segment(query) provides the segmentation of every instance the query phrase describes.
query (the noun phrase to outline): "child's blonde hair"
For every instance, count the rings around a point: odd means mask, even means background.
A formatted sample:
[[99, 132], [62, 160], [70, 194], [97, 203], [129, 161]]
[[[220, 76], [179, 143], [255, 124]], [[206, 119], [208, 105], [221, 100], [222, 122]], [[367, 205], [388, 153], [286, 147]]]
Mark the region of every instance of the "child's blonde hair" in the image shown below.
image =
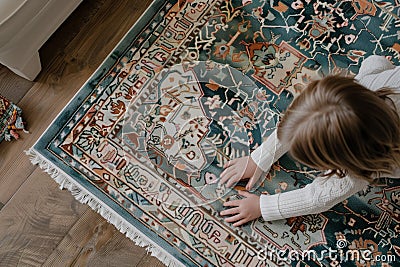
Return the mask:
[[357, 83], [353, 78], [337, 76], [328, 76], [323, 79], [311, 82], [303, 92], [294, 100], [285, 113], [278, 127], [278, 139], [282, 142], [290, 143], [290, 153], [296, 160], [313, 168], [321, 170], [329, 170], [328, 175], [338, 174], [339, 178], [349, 174], [355, 177], [362, 178], [372, 182], [374, 178], [383, 173], [391, 173], [395, 167], [400, 167], [400, 119], [393, 101], [388, 96], [394, 91], [384, 88], [374, 92]]

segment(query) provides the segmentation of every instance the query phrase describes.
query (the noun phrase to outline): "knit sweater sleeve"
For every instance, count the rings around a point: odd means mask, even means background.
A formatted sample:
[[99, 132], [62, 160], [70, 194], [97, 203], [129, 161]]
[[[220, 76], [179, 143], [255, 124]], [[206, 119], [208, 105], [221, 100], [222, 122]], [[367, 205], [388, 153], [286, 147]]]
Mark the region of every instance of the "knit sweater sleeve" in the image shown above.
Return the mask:
[[388, 59], [382, 56], [374, 55], [367, 57], [361, 64], [358, 74], [356, 75], [356, 79], [361, 80], [363, 76], [374, 74], [378, 74], [384, 71], [394, 69], [395, 67]]
[[281, 157], [289, 150], [289, 146], [287, 144], [283, 144], [278, 140], [277, 135], [277, 130], [275, 130], [260, 146], [251, 153], [251, 158], [262, 171], [268, 172], [273, 163]]
[[320, 213], [326, 211], [335, 205], [343, 201], [364, 188], [368, 185], [367, 181], [350, 177], [348, 176], [341, 178], [335, 176], [330, 177], [317, 177], [314, 181], [303, 188], [272, 195], [260, 195], [260, 205], [262, 216], [265, 221], [270, 221], [303, 215]]
[[372, 55], [365, 59], [360, 66], [359, 73], [354, 77], [359, 83], [373, 91], [375, 91], [383, 87], [388, 87], [394, 90], [395, 92], [400, 93], [400, 66], [396, 66], [391, 63], [388, 59], [382, 56]]

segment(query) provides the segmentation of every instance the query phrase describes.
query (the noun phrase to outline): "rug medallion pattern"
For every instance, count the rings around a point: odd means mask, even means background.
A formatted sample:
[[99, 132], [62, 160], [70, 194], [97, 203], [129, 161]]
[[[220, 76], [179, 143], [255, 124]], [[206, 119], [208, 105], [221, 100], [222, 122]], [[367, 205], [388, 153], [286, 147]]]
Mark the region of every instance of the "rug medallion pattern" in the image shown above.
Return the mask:
[[[150, 238], [185, 266], [397, 266], [377, 261], [362, 262], [329, 257], [322, 252], [332, 249], [341, 251], [370, 249], [374, 255], [395, 255], [400, 260], [400, 183], [392, 179], [382, 179], [381, 184], [359, 193], [324, 213], [268, 222], [259, 219], [239, 228], [234, 227], [219, 216], [224, 201], [237, 197], [236, 191], [243, 183], [230, 190], [217, 183], [225, 161], [251, 153], [275, 128], [277, 119], [309, 80], [331, 73], [356, 74], [363, 59], [372, 54], [385, 55], [395, 64], [400, 64], [399, 1], [319, 1], [213, 0], [159, 1], [153, 4], [35, 145], [34, 149], [103, 201], [105, 205]], [[273, 194], [300, 188], [311, 182], [318, 173], [292, 161], [286, 154], [275, 164], [254, 192]], [[301, 251], [314, 250], [318, 257], [289, 259], [289, 251]]]

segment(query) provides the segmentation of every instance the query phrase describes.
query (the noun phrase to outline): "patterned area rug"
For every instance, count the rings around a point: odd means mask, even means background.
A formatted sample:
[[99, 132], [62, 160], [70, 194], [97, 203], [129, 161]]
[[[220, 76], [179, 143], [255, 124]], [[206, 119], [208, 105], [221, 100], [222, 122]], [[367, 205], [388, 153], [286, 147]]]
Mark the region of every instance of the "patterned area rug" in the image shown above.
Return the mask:
[[[261, 218], [237, 229], [219, 217], [223, 201], [237, 197], [237, 190], [243, 183], [230, 190], [217, 183], [225, 161], [251, 153], [275, 128], [277, 118], [309, 80], [331, 73], [356, 74], [361, 62], [371, 54], [386, 55], [394, 64], [400, 64], [399, 1], [344, 1], [186, 0], [156, 0], [53, 123], [29, 152], [34, 164], [40, 164], [62, 187], [70, 189], [77, 199], [91, 206], [138, 244], [145, 246], [168, 266], [395, 266], [400, 258], [400, 182], [392, 179], [382, 179], [380, 186], [370, 187], [324, 213], [265, 223]], [[265, 176], [254, 192], [274, 194], [299, 188], [311, 182], [317, 173], [283, 156]]]

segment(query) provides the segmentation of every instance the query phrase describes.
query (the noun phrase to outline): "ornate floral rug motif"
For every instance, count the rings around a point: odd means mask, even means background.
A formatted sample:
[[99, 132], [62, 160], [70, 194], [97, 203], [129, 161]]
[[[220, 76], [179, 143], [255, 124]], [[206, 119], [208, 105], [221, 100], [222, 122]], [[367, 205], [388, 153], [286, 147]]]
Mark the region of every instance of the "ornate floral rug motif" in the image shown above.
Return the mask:
[[[276, 128], [275, 121], [309, 80], [330, 73], [356, 74], [363, 59], [372, 54], [386, 55], [395, 65], [400, 63], [399, 25], [399, 1], [306, 1], [216, 0], [166, 1], [156, 0], [29, 152], [34, 163], [38, 163], [64, 187], [69, 188], [79, 200], [92, 206], [121, 231], [140, 244], [145, 245], [167, 265], [202, 266], [395, 266], [396, 263], [378, 262], [376, 255], [386, 258], [393, 254], [400, 260], [400, 182], [392, 179], [382, 179], [380, 186], [370, 187], [324, 213], [265, 223], [261, 218], [237, 229], [224, 221], [219, 214], [226, 199], [236, 197], [236, 189], [228, 189], [217, 184], [223, 163], [230, 159], [249, 154]], [[274, 194], [305, 186], [317, 174], [284, 156], [273, 167], [255, 192]], [[373, 261], [348, 260], [337, 255], [350, 250], [356, 251], [371, 250]], [[288, 257], [290, 251], [315, 251], [315, 257]], [[336, 250], [335, 258], [328, 254], [328, 250]]]

